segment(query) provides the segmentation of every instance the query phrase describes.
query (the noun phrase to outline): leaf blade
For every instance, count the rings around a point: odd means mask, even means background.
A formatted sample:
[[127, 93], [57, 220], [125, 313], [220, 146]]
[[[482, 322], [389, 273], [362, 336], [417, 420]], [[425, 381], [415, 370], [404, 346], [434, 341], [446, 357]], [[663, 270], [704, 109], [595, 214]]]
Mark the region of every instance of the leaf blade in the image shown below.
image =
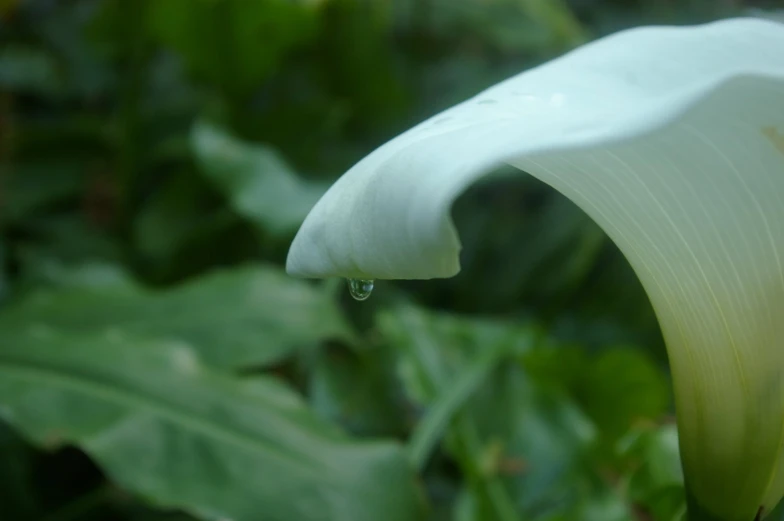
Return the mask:
[[180, 339], [191, 343], [205, 361], [217, 367], [238, 368], [250, 365], [264, 365], [277, 361], [304, 346], [313, 345], [327, 338], [352, 342], [353, 334], [327, 291], [287, 277], [277, 268], [258, 266], [216, 272], [184, 285], [168, 290], [158, 292], [131, 285], [121, 285], [98, 288], [79, 288], [35, 295], [0, 314], [0, 331], [12, 333], [34, 328], [54, 329], [76, 333], [100, 332], [115, 336], [133, 335], [148, 338]]
[[236, 212], [264, 231], [276, 236], [285, 236], [293, 233], [327, 187], [299, 179], [292, 169], [274, 149], [261, 145], [242, 142], [218, 127], [202, 122], [194, 126], [191, 135], [191, 146], [200, 165], [202, 174], [216, 186], [228, 199]]
[[5, 415], [26, 435], [47, 446], [76, 443], [97, 460], [117, 482], [159, 504], [187, 508], [200, 515], [228, 517], [239, 521], [296, 519], [326, 521], [341, 519], [419, 519], [423, 508], [402, 449], [395, 444], [378, 442], [352, 442], [336, 429], [314, 417], [292, 393], [270, 378], [242, 383], [205, 370], [186, 345], [176, 342], [107, 341], [102, 337], [52, 335], [19, 335], [0, 352], [0, 394]]

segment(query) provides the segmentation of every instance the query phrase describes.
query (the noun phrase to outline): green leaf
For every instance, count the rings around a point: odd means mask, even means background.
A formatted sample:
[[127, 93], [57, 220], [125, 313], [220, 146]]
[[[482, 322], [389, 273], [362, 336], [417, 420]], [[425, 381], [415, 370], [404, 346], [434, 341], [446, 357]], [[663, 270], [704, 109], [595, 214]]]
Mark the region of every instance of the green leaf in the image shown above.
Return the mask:
[[628, 347], [607, 350], [592, 359], [585, 368], [579, 383], [575, 390], [577, 398], [591, 418], [602, 428], [611, 439], [625, 433], [634, 422], [641, 420], [657, 420], [667, 412], [670, 401], [670, 387], [663, 371], [655, 365], [647, 353], [638, 349]]
[[[445, 448], [458, 462], [466, 474], [469, 487], [461, 515], [485, 520], [488, 510], [508, 520], [510, 507], [525, 519], [551, 519], [559, 514], [572, 519], [579, 518], [587, 501], [599, 493], [615, 494], [604, 485], [597, 485], [596, 469], [589, 465], [598, 437], [598, 430], [568, 394], [530, 378], [518, 360], [531, 350], [539, 334], [535, 328], [518, 324], [431, 313], [406, 306], [379, 315], [379, 328], [387, 340], [401, 351], [400, 369], [406, 389], [412, 400], [437, 413], [440, 398], [459, 388], [460, 381], [483, 363], [488, 351], [499, 350], [507, 355], [503, 363], [497, 364], [456, 414], [445, 439]], [[607, 502], [617, 506], [621, 501], [617, 499]]]
[[683, 485], [683, 476], [679, 452], [677, 428], [673, 423], [656, 428], [644, 427], [636, 429], [623, 439], [620, 445], [620, 454], [631, 463], [631, 470], [628, 475], [627, 489], [629, 498], [646, 511], [656, 521], [679, 521], [685, 511], [686, 502]]
[[401, 436], [407, 431], [406, 410], [399, 392], [399, 384], [394, 373], [394, 360], [389, 355], [389, 350], [375, 349], [347, 349], [330, 346], [330, 348], [315, 351], [312, 367], [309, 373], [308, 390], [309, 402], [316, 412], [324, 417], [345, 427], [350, 432], [365, 436]]
[[276, 236], [293, 234], [317, 200], [326, 191], [326, 186], [307, 182], [300, 179], [274, 150], [265, 146], [245, 143], [216, 127], [206, 123], [199, 123], [194, 126], [191, 138], [192, 146], [202, 172], [229, 200], [234, 210], [264, 231]]
[[16, 288], [22, 295], [26, 292], [33, 292], [42, 287], [49, 289], [57, 288], [63, 289], [110, 288], [124, 285], [133, 286], [133, 279], [126, 271], [116, 264], [101, 261], [85, 262], [74, 265], [68, 265], [50, 257], [43, 256], [37, 257], [29, 251], [23, 256], [25, 261], [36, 265], [31, 269], [35, 272], [34, 277], [22, 281]]
[[585, 497], [566, 513], [558, 517], [551, 521], [571, 521], [578, 519], [585, 521], [638, 521], [642, 518], [634, 514], [622, 497], [608, 486], [598, 486], [595, 490], [591, 490], [589, 495]]
[[411, 306], [401, 306], [380, 313], [377, 320], [378, 326], [385, 339], [399, 349], [401, 354], [399, 369], [407, 390], [415, 401], [426, 405], [438, 398], [440, 391], [449, 388], [463, 368], [473, 363], [488, 348], [503, 346], [507, 353], [524, 352], [530, 347], [535, 332], [530, 328], [522, 325], [498, 321], [474, 319], [430, 312]]
[[468, 365], [456, 379], [455, 383], [443, 392], [432, 404], [429, 410], [413, 431], [409, 444], [410, 457], [416, 469], [422, 469], [435, 448], [443, 437], [450, 423], [458, 412], [490, 375], [500, 360], [506, 353], [504, 349], [492, 348], [498, 346], [488, 347], [484, 354], [479, 356], [475, 363]]
[[154, 291], [127, 284], [69, 289], [35, 294], [0, 314], [0, 336], [32, 328], [41, 331], [53, 330], [77, 334], [103, 333], [112, 338], [134, 337], [178, 339], [191, 343], [208, 365], [231, 368], [272, 363], [302, 347], [311, 346], [325, 339], [352, 340], [352, 334], [336, 305], [323, 287], [288, 277], [279, 270], [271, 267], [248, 267], [231, 271], [218, 272], [167, 291]]
[[243, 96], [250, 92], [271, 74], [288, 52], [311, 37], [315, 28], [315, 11], [304, 3], [285, 0], [269, 0], [249, 2], [241, 0], [166, 0], [151, 2], [149, 23], [152, 34], [160, 41], [176, 51], [194, 75], [220, 87], [231, 96]]
[[659, 368], [646, 352], [632, 347], [620, 347], [607, 349], [590, 356], [582, 349], [551, 346], [534, 350], [526, 354], [525, 363], [531, 374], [536, 376], [540, 385], [558, 385], [568, 390], [586, 413], [602, 431], [608, 444], [613, 444], [636, 423], [643, 421], [657, 421], [668, 412], [670, 401], [670, 386], [663, 370]]
[[401, 446], [384, 442], [354, 442], [312, 414], [295, 395], [274, 379], [261, 377], [239, 382], [204, 369], [188, 345], [178, 341], [149, 341], [35, 331], [6, 338], [0, 350], [0, 400], [4, 416], [33, 441], [46, 447], [75, 443], [98, 462], [115, 482], [158, 505], [184, 509], [209, 519], [228, 518], [237, 521], [391, 521], [423, 519], [423, 505]]

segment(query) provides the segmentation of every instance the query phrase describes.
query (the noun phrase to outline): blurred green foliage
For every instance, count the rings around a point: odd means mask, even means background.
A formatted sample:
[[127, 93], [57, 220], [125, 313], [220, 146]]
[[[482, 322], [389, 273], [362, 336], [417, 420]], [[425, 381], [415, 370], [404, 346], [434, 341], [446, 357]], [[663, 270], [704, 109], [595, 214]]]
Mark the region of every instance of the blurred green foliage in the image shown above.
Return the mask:
[[282, 267], [289, 242], [310, 207], [341, 172], [392, 135], [492, 83], [608, 32], [638, 24], [704, 22], [748, 8], [739, 1], [671, 0], [1, 0], [0, 5], [0, 304], [0, 518], [4, 521], [185, 521], [195, 519], [247, 521], [630, 521], [678, 521], [683, 513], [683, 494], [664, 350], [650, 305], [627, 263], [599, 229], [575, 207], [533, 179], [503, 169], [467, 192], [454, 208], [464, 245], [463, 274], [449, 281], [379, 283], [371, 301], [355, 304], [339, 281], [313, 282], [290, 279]]

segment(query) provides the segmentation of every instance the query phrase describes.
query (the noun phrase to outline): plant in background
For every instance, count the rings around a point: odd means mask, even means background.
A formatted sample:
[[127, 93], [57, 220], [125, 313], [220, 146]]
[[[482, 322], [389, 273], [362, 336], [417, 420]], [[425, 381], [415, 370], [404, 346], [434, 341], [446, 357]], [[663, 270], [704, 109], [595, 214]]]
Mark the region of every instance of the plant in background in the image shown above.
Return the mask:
[[772, 510], [784, 492], [784, 321], [784, 127], [784, 25], [760, 20], [736, 19], [690, 28], [640, 28], [605, 38], [504, 82], [428, 120], [377, 149], [341, 177], [313, 209], [293, 242], [286, 267], [291, 274], [309, 277], [339, 276], [355, 280], [352, 286], [367, 289], [373, 279], [424, 279], [454, 276], [459, 270], [459, 241], [448, 212], [454, 200], [470, 183], [503, 163], [514, 165], [553, 186], [589, 214], [619, 246], [643, 283], [655, 309], [667, 343], [674, 381], [682, 459], [692, 521], [750, 521]]

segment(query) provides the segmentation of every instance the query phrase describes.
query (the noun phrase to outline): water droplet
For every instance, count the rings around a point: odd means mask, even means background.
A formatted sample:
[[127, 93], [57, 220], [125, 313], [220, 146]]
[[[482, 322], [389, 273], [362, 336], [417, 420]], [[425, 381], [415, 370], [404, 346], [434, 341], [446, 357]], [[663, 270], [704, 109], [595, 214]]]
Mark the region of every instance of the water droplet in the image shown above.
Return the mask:
[[374, 280], [370, 279], [348, 279], [348, 285], [351, 296], [358, 301], [364, 301], [370, 296], [374, 287]]

